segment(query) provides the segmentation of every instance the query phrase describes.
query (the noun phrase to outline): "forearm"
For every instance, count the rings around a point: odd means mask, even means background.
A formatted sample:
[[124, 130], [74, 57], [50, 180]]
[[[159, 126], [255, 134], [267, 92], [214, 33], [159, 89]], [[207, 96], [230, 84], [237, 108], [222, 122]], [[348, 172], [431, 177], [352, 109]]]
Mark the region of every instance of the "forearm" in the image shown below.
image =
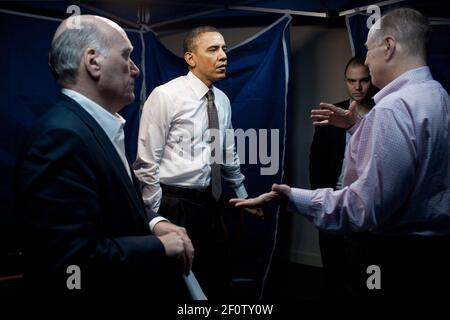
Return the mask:
[[151, 210], [157, 212], [159, 208], [162, 194], [159, 178], [160, 176], [160, 169], [159, 164], [161, 159], [163, 147], [163, 141], [152, 136], [148, 130], [141, 129], [138, 144], [137, 158], [132, 167], [135, 174], [139, 182], [143, 201], [146, 207], [147, 211]]
[[311, 190], [292, 188], [291, 195], [288, 202], [288, 210], [303, 215], [315, 225], [321, 229], [336, 233], [344, 233], [348, 231], [363, 231], [372, 228], [375, 224], [376, 219], [373, 211], [371, 211], [371, 205], [356, 194], [347, 187], [343, 189], [336, 191], [330, 188]]
[[159, 208], [162, 196], [162, 192], [161, 187], [159, 181], [159, 167], [154, 164], [144, 163], [138, 156], [138, 159], [133, 166], [134, 172], [136, 176], [139, 180], [142, 194], [143, 201], [148, 211], [149, 209], [155, 212], [157, 212]]
[[234, 137], [228, 129], [226, 135], [224, 148], [225, 158], [225, 162], [221, 166], [221, 171], [223, 179], [228, 182], [235, 192], [238, 198], [247, 198], [248, 196], [247, 192], [244, 185], [245, 176], [241, 173], [240, 168], [240, 161], [237, 153], [235, 147], [234, 141]]
[[228, 182], [235, 192], [237, 197], [240, 198], [247, 198], [248, 196], [246, 189], [244, 185], [245, 176], [240, 172], [240, 165], [238, 164], [234, 164], [228, 165], [224, 164], [223, 166], [222, 164], [222, 176], [224, 180]]

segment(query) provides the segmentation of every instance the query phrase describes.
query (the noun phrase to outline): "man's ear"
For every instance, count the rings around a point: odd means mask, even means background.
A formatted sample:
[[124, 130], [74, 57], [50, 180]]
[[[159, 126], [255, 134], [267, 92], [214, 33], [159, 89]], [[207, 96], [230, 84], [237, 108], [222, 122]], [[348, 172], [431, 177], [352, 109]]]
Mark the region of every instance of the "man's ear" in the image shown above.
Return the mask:
[[189, 51], [184, 53], [184, 58], [186, 62], [189, 66], [191, 68], [195, 68], [196, 64], [195, 54]]
[[101, 67], [100, 61], [102, 58], [102, 56], [98, 54], [97, 50], [93, 48], [87, 48], [84, 52], [83, 58], [83, 62], [87, 72], [92, 78], [97, 79], [100, 77], [100, 73]]
[[393, 36], [389, 36], [385, 38], [384, 43], [385, 51], [385, 55], [387, 60], [391, 60], [392, 59], [394, 54], [396, 51], [397, 42]]

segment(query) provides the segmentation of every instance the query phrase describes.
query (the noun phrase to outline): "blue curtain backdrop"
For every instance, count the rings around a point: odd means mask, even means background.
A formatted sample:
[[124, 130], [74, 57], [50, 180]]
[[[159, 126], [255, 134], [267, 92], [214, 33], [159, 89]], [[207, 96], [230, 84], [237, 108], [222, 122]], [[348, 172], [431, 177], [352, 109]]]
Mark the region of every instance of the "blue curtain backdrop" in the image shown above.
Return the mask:
[[[2, 73], [0, 80], [0, 117], [2, 124], [2, 139], [0, 139], [0, 219], [1, 249], [14, 247], [16, 239], [14, 225], [12, 182], [16, 158], [27, 131], [33, 124], [59, 97], [60, 90], [49, 72], [47, 65], [48, 48], [59, 21], [0, 13], [0, 33], [3, 51], [0, 66]], [[291, 19], [286, 16], [244, 43], [229, 50], [227, 79], [216, 84], [230, 97], [233, 113], [232, 123], [235, 129], [279, 129], [278, 151], [279, 157], [279, 168], [275, 175], [265, 176], [260, 174], [261, 164], [243, 164], [241, 168], [246, 177], [245, 185], [251, 197], [270, 189], [271, 185], [282, 180], [285, 149], [287, 97], [290, 63], [290, 50], [288, 25]], [[136, 99], [134, 103], [124, 108], [121, 113], [127, 121], [126, 130], [126, 148], [128, 157], [131, 163], [135, 159], [139, 121], [140, 107], [150, 93], [155, 87], [187, 72], [187, 68], [183, 59], [174, 55], [163, 46], [152, 32], [127, 32], [134, 47], [132, 58], [142, 71], [141, 75], [136, 82]], [[236, 277], [251, 278], [260, 284], [268, 265], [275, 237], [277, 213], [276, 209], [271, 209], [263, 220], [250, 216], [234, 213], [228, 215], [227, 221], [234, 248], [233, 271]], [[140, 96], [144, 76], [147, 94]]]
[[58, 94], [58, 89], [47, 67], [47, 59], [48, 47], [58, 23], [53, 21], [23, 17], [0, 13], [0, 38], [2, 42], [2, 57], [0, 61], [0, 69], [2, 73], [0, 80], [0, 120], [2, 124], [2, 129], [0, 143], [0, 222], [2, 227], [0, 231], [0, 237], [8, 242], [13, 241], [9, 232], [13, 232], [10, 226], [14, 224], [12, 184], [13, 171], [19, 149], [28, 128], [33, 124], [35, 120], [51, 106]]
[[[432, 29], [433, 30], [429, 47], [428, 52], [427, 62], [431, 70], [434, 79], [440, 82], [447, 91], [450, 92], [450, 20], [435, 20], [431, 19]], [[368, 29], [366, 25], [367, 15], [363, 14], [357, 14], [347, 18], [347, 26], [354, 50], [354, 54], [358, 54], [365, 57], [367, 51], [364, 45], [367, 39]]]

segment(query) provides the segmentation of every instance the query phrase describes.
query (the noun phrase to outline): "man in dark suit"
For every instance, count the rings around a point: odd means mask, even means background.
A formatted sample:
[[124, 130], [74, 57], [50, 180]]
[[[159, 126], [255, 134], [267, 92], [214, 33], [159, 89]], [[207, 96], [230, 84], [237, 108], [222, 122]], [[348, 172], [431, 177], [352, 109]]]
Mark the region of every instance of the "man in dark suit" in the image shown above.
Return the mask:
[[[309, 168], [311, 189], [325, 188], [342, 189], [342, 178], [344, 154], [349, 137], [349, 135], [345, 129], [332, 126], [322, 126], [316, 127], [310, 151], [310, 161]], [[344, 286], [344, 275], [346, 262], [344, 258], [348, 240], [345, 236], [319, 230], [319, 244], [321, 252], [322, 262], [325, 275], [325, 294], [332, 296], [340, 296], [346, 288]], [[366, 113], [372, 108], [373, 104], [371, 99], [373, 91], [369, 70], [364, 64], [364, 59], [359, 57], [352, 57], [346, 65], [344, 73], [346, 86], [349, 99], [335, 104], [334, 106], [344, 110], [348, 110], [351, 104], [355, 101], [352, 111], [355, 111], [362, 115]]]
[[62, 89], [62, 98], [33, 128], [17, 167], [16, 186], [19, 213], [24, 226], [25, 277], [28, 288], [41, 292], [63, 294], [78, 294], [101, 293], [127, 295], [141, 293], [146, 297], [160, 295], [175, 290], [168, 285], [173, 278], [181, 279], [183, 263], [185, 272], [190, 270], [193, 257], [193, 248], [185, 229], [172, 224], [150, 210], [145, 210], [136, 178], [129, 166], [124, 152], [123, 129], [125, 120], [116, 112], [134, 100], [134, 78], [139, 75], [139, 70], [130, 57], [132, 46], [124, 30], [114, 22], [98, 16], [79, 16], [66, 19], [56, 31], [49, 53], [49, 65]]

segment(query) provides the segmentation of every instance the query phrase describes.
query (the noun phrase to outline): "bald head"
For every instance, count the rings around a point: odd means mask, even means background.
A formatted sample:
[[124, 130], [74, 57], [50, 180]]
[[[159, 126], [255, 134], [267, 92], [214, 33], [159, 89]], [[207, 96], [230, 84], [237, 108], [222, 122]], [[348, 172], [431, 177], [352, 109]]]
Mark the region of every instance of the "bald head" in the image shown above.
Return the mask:
[[63, 84], [75, 84], [79, 67], [83, 53], [87, 48], [92, 48], [96, 50], [101, 54], [106, 55], [111, 45], [111, 41], [114, 33], [119, 33], [126, 36], [125, 32], [119, 25], [112, 21], [103, 17], [91, 15], [81, 15], [77, 16], [72, 16], [64, 20], [58, 27], [53, 37], [49, 55], [49, 65], [53, 74], [58, 81]]
[[53, 41], [61, 35], [65, 30], [70, 29], [77, 29], [82, 27], [87, 24], [96, 25], [100, 29], [106, 30], [110, 28], [114, 29], [123, 34], [126, 32], [122, 29], [119, 25], [113, 21], [106, 18], [100, 16], [90, 15], [80, 15], [76, 16], [71, 16], [63, 21], [61, 23], [58, 27], [53, 37]]

